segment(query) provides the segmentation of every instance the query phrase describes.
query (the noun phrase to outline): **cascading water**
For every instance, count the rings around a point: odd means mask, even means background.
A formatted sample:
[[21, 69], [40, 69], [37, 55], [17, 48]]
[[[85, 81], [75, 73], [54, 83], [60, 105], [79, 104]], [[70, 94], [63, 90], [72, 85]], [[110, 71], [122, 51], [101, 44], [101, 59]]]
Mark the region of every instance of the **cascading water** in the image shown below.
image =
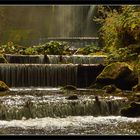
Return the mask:
[[[54, 55], [56, 56], [48, 55], [32, 55], [34, 56], [19, 55], [21, 56], [8, 54], [9, 55], [4, 55], [9, 62], [9, 64], [0, 64], [0, 80], [4, 81], [10, 87], [10, 91], [1, 92], [0, 105], [0, 134], [51, 134], [63, 135], [67, 134], [71, 135], [82, 134], [80, 135], [91, 134], [133, 134], [140, 134], [139, 128], [140, 128], [140, 118], [129, 118], [120, 116], [120, 109], [128, 104], [127, 99], [125, 98], [116, 97], [112, 95], [105, 96], [104, 91], [103, 90], [83, 89], [95, 82], [96, 78], [104, 68], [103, 64], [106, 56], [89, 56], [91, 55], [84, 56], [80, 55], [64, 56]], [[83, 6], [79, 7], [75, 6], [52, 6], [46, 7], [52, 10], [48, 12], [51, 16], [44, 14], [43, 23], [48, 25], [44, 30], [44, 26], [40, 26], [47, 37], [57, 36], [61, 37], [80, 36], [93, 36], [97, 35], [95, 27], [92, 23], [93, 18], [96, 13], [96, 6], [90, 5], [92, 6]], [[78, 87], [76, 91], [60, 89], [60, 86], [64, 86], [67, 85], [73, 85]], [[69, 99], [70, 96], [78, 97], [75, 99]], [[44, 19], [49, 19], [48, 22], [44, 22]], [[40, 20], [36, 20], [41, 22], [41, 17]], [[45, 29], [47, 29], [47, 34], [45, 30]]]
[[[94, 91], [90, 91], [91, 95], [87, 95], [90, 93], [84, 91], [84, 94], [80, 91], [78, 95], [78, 99], [74, 100], [68, 100], [67, 96], [63, 94], [57, 94], [58, 91], [56, 92], [36, 91], [32, 90], [30, 91], [12, 91], [10, 95], [4, 96], [0, 98], [0, 134], [18, 134], [16, 135], [23, 134], [21, 135], [28, 134], [40, 134], [38, 135], [46, 134], [55, 135], [53, 134], [59, 135], [63, 135], [67, 134], [72, 135], [81, 134], [79, 135], [92, 134], [129, 134], [133, 135], [135, 134], [139, 134], [139, 129], [136, 128], [139, 127], [139, 118], [129, 118], [118, 116], [119, 112], [122, 107], [127, 105], [127, 99], [123, 98], [118, 98], [116, 97], [112, 98], [111, 96], [107, 98], [99, 97], [99, 101], [95, 101], [93, 93]], [[76, 93], [79, 91], [75, 91]]]
[[[0, 80], [4, 81], [8, 85], [11, 87], [32, 87], [30, 86], [37, 87], [55, 87], [69, 85], [74, 85], [78, 87], [85, 87], [90, 86], [91, 83], [93, 83], [97, 75], [103, 70], [104, 66], [96, 64], [90, 65], [91, 66], [85, 65], [81, 65], [83, 66], [71, 64], [25, 64], [0, 64]], [[84, 80], [81, 85], [81, 78], [84, 78]]]
[[[105, 99], [100, 99], [100, 101], [95, 100], [93, 95], [86, 96], [88, 95], [82, 96], [78, 95], [78, 99], [76, 100], [68, 100], [63, 94], [59, 94], [53, 95], [53, 94], [41, 96], [24, 95], [20, 96], [18, 93], [17, 95], [13, 96], [2, 97], [0, 100], [1, 104], [0, 105], [0, 120], [14, 120], [12, 119], [20, 120], [24, 118], [29, 119], [29, 118], [33, 118], [56, 117], [79, 116], [97, 116], [101, 115], [104, 116], [115, 115], [119, 115], [119, 112], [122, 107], [127, 103], [123, 101], [127, 100], [125, 99], [115, 99], [110, 101], [109, 99], [103, 100]], [[39, 92], [35, 91], [35, 95]]]
[[[97, 9], [96, 11], [97, 7], [98, 6], [93, 5], [92, 4], [89, 8], [87, 16], [87, 19], [85, 31], [84, 31], [86, 35], [90, 35], [93, 34], [93, 32], [92, 34], [93, 30], [94, 30], [94, 36], [97, 36], [97, 31], [98, 33], [97, 28], [97, 26], [93, 20], [93, 19], [96, 14]], [[91, 28], [94, 28], [92, 31], [91, 32]]]
[[6, 54], [5, 57], [9, 63], [26, 64], [70, 64], [68, 63], [77, 64], [104, 64], [104, 60], [106, 59], [106, 55], [11, 55]]
[[0, 79], [8, 84], [9, 86], [14, 87], [28, 87], [32, 86], [37, 87], [53, 87], [69, 85], [76, 85], [77, 79], [77, 66], [73, 65], [61, 65], [55, 64], [57, 65], [47, 64], [43, 64], [45, 65], [39, 64], [34, 64], [36, 65], [30, 64], [3, 64], [5, 65], [0, 65], [0, 73], [1, 77]]
[[30, 64], [43, 64], [44, 62], [44, 55], [17, 55], [5, 54], [5, 56], [6, 60], [10, 63], [17, 63], [17, 64], [21, 63], [25, 64], [23, 63], [27, 64], [29, 63]]

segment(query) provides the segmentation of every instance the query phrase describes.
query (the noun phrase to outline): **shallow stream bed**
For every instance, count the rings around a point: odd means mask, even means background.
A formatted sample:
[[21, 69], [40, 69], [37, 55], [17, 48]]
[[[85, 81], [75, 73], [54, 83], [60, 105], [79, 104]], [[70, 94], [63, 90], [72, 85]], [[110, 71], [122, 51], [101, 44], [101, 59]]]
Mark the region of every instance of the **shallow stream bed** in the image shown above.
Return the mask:
[[47, 88], [30, 88], [26, 89], [18, 88], [14, 88], [9, 92], [5, 93], [5, 95], [0, 97], [0, 135], [28, 135], [26, 134], [34, 135], [38, 134], [41, 135], [140, 135], [140, 118], [134, 118], [122, 117], [119, 112], [121, 108], [125, 107], [127, 104], [127, 98], [114, 96], [111, 95], [107, 97], [103, 96], [99, 96], [99, 102], [94, 99], [96, 94], [93, 90], [80, 89], [74, 93], [77, 93], [78, 99], [72, 100], [68, 100], [67, 98], [71, 93], [63, 93], [60, 89], [56, 88], [51, 89]]
[[140, 118], [130, 118], [118, 116], [108, 116], [104, 117], [98, 116], [99, 117], [87, 116], [68, 116], [70, 117], [62, 118], [50, 118], [50, 117], [34, 119], [24, 120], [1, 121], [0, 122], [0, 134], [8, 134], [15, 135], [13, 134], [19, 135], [30, 134], [36, 135], [34, 134], [45, 135], [43, 134], [50, 135], [139, 135], [140, 133]]

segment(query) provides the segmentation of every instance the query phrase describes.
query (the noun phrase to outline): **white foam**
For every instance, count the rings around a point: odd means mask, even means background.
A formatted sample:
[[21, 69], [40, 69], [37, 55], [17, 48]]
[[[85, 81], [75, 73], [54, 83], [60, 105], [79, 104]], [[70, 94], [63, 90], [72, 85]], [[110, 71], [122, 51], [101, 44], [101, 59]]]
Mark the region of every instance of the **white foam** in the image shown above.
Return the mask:
[[76, 128], [80, 127], [84, 127], [97, 124], [108, 124], [114, 125], [118, 123], [132, 123], [136, 122], [140, 123], [140, 117], [134, 118], [130, 118], [118, 116], [110, 116], [104, 117], [98, 116], [100, 117], [86, 116], [68, 116], [70, 117], [62, 118], [52, 118], [48, 117], [44, 118], [40, 118], [24, 120], [20, 120], [4, 121], [0, 121], [0, 127], [18, 127], [26, 129], [27, 128], [32, 127], [40, 129], [42, 128], [45, 129], [62, 129], [68, 127], [76, 127]]

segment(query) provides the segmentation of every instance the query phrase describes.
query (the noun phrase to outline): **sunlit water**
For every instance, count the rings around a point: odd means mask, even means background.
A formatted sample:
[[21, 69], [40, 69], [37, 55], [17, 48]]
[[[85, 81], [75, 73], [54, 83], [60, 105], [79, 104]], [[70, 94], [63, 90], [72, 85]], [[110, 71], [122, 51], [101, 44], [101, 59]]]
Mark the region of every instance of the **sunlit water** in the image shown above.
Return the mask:
[[[140, 117], [134, 118], [123, 117], [118, 115], [103, 116], [99, 115], [97, 116], [91, 115], [87, 113], [88, 114], [82, 115], [73, 115], [60, 116], [62, 117], [57, 116], [49, 117], [51, 116], [30, 118], [22, 117], [22, 119], [9, 119], [0, 120], [0, 134], [3, 135], [28, 135], [26, 134], [35, 135], [139, 135], [140, 133]], [[67, 100], [65, 94], [59, 94], [60, 90], [60, 88], [12, 88], [10, 92], [11, 93], [10, 95], [2, 96], [0, 99], [1, 104], [5, 105], [7, 110], [14, 107], [17, 109], [25, 104], [25, 102], [29, 100], [30, 101], [35, 105], [39, 104], [49, 104], [52, 106], [57, 105], [58, 110], [59, 108], [63, 107], [63, 110], [65, 105], [69, 103], [71, 107], [71, 102], [73, 102], [73, 101]], [[74, 102], [81, 103], [83, 105], [84, 101], [86, 103], [94, 102], [95, 101], [94, 97], [95, 97], [94, 93], [90, 95], [88, 94], [84, 94], [86, 93], [86, 89], [81, 89], [80, 93], [82, 94], [78, 95], [78, 100], [74, 101]], [[99, 97], [101, 101], [103, 99], [108, 100], [114, 101], [112, 100], [128, 100], [125, 98], [120, 97], [116, 97], [109, 95], [111, 96], [105, 97]], [[39, 110], [36, 107], [36, 111], [40, 114], [42, 113], [37, 111]], [[11, 109], [11, 113], [16, 114]], [[88, 110], [88, 106], [84, 106], [87, 107]], [[80, 105], [79, 108], [80, 110]]]
[[23, 134], [27, 134], [54, 135], [102, 135], [106, 135], [110, 134], [119, 135], [123, 134], [124, 135], [134, 135], [140, 134], [140, 118], [130, 118], [118, 116], [112, 116], [104, 117], [98, 116], [100, 117], [86, 116], [69, 116], [65, 118], [52, 118], [48, 117], [44, 118], [40, 118], [25, 120], [20, 120], [4, 121], [0, 121], [0, 134], [15, 134], [19, 135]]
[[22, 87], [20, 88], [10, 88], [10, 91], [32, 91], [30, 90], [39, 91], [57, 91], [61, 89], [59, 88], [51, 88], [53, 87], [49, 88], [47, 86], [47, 88], [33, 87]]

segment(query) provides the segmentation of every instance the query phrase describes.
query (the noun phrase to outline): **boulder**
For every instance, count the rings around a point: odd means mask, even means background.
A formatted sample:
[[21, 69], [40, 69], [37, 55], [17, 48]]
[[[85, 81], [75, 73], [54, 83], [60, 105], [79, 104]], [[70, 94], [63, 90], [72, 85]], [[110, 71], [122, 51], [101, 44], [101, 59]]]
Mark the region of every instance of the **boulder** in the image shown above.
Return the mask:
[[99, 83], [105, 86], [105, 85], [109, 85], [113, 84], [117, 87], [124, 90], [131, 90], [133, 86], [137, 84], [138, 82], [138, 78], [136, 74], [134, 73], [132, 68], [131, 67], [131, 66], [124, 62], [114, 62], [116, 63], [112, 63], [104, 68], [102, 72], [98, 75], [96, 79], [96, 83]]
[[5, 91], [9, 90], [9, 87], [2, 81], [0, 81], [0, 91]]
[[122, 109], [121, 112], [122, 117], [123, 116], [130, 117], [139, 117], [140, 115], [140, 102], [132, 102], [130, 105], [130, 107]]

